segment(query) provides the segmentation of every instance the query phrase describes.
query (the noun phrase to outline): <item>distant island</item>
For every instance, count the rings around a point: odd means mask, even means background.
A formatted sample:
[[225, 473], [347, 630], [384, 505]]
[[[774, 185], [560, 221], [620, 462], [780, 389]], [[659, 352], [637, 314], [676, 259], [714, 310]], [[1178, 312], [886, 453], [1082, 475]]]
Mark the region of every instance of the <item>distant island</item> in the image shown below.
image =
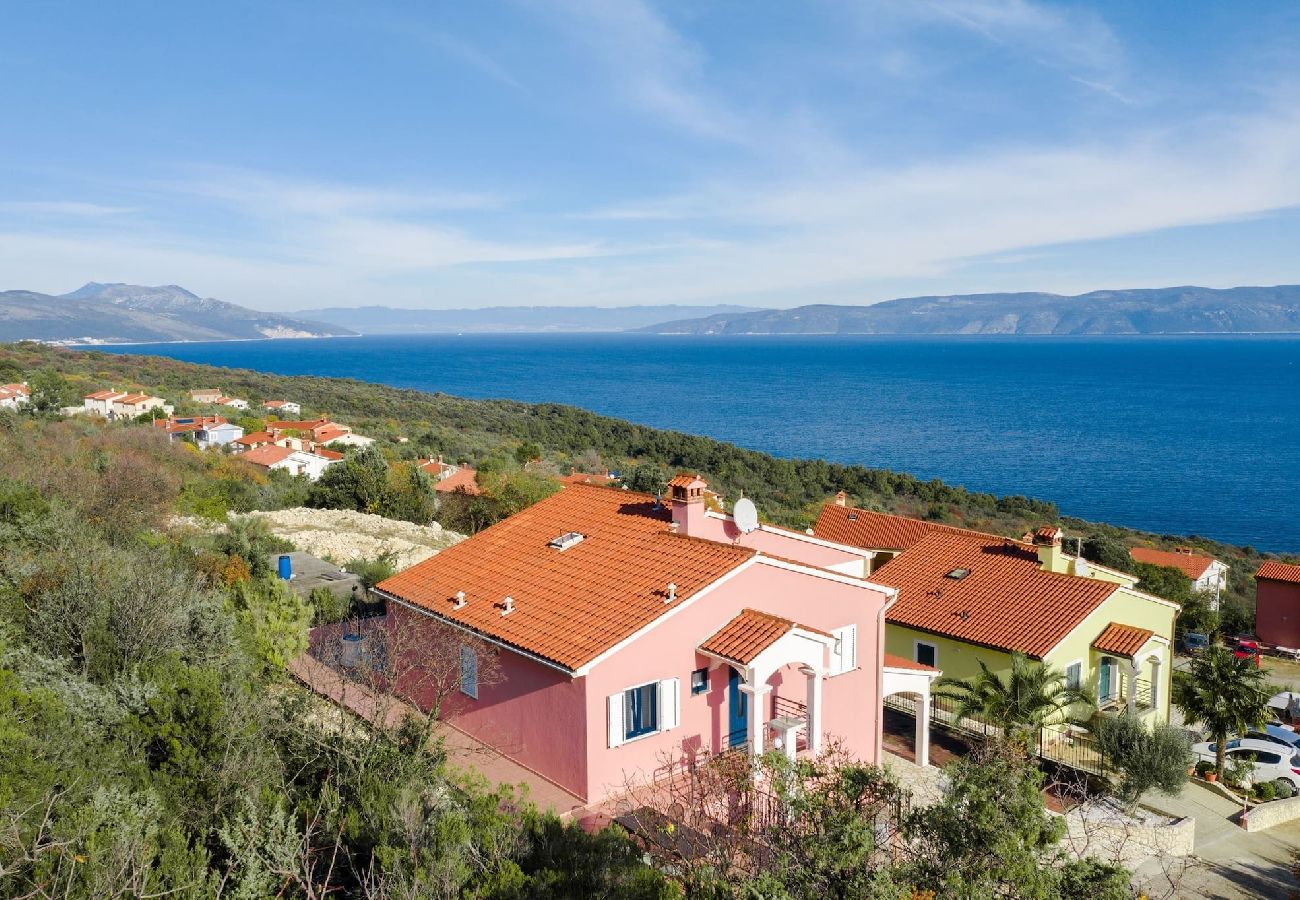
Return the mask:
[[1072, 296], [1035, 292], [911, 297], [862, 306], [812, 305], [790, 309], [727, 313], [668, 321], [638, 329], [647, 333], [709, 335], [771, 334], [1094, 335], [1161, 334], [1300, 333], [1300, 284], [1269, 287], [1241, 287], [1218, 289], [1190, 286], [1151, 289], [1103, 290]]
[[58, 296], [18, 289], [0, 292], [0, 340], [32, 340], [60, 344], [95, 344], [241, 340], [279, 338], [307, 338], [355, 335], [353, 331], [345, 327], [254, 310], [212, 298], [203, 298], [177, 285], [147, 286], [90, 282], [77, 290]]
[[292, 315], [347, 328], [365, 334], [510, 333], [618, 332], [638, 329], [671, 319], [683, 319], [721, 315], [732, 316], [753, 311], [756, 307], [720, 304], [716, 305], [644, 305], [621, 307], [496, 306], [477, 309], [412, 309], [381, 306], [339, 307], [299, 310]]

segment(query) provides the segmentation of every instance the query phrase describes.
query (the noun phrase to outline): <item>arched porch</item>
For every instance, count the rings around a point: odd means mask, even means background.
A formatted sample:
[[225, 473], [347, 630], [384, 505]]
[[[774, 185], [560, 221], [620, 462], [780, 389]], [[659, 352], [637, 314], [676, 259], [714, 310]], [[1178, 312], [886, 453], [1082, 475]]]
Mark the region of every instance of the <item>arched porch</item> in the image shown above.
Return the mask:
[[930, 726], [932, 714], [932, 682], [942, 674], [938, 669], [889, 654], [885, 654], [882, 672], [882, 698], [897, 695], [910, 696], [914, 702], [915, 732], [914, 745], [917, 765], [925, 767], [930, 765]]

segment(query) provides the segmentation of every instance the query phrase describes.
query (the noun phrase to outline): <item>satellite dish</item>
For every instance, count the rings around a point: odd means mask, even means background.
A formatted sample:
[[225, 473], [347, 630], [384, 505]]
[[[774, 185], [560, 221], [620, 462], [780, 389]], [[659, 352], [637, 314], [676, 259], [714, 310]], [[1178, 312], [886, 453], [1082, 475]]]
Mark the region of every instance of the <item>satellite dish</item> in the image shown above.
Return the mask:
[[733, 520], [738, 529], [743, 533], [749, 533], [757, 529], [759, 524], [756, 507], [749, 498], [741, 498], [736, 501], [733, 511]]

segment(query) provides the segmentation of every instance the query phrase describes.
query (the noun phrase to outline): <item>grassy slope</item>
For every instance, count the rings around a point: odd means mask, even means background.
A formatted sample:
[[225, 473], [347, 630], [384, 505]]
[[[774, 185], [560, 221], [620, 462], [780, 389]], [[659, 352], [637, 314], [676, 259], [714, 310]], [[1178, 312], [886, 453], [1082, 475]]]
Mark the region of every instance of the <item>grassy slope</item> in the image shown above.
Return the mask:
[[1016, 536], [1033, 526], [1060, 521], [1070, 534], [1105, 532], [1129, 544], [1192, 545], [1232, 566], [1231, 596], [1253, 607], [1253, 573], [1264, 556], [1250, 547], [1237, 547], [1198, 537], [1164, 536], [1068, 518], [1061, 520], [1053, 504], [1019, 497], [1001, 498], [881, 470], [809, 460], [784, 460], [708, 438], [649, 428], [563, 405], [465, 399], [344, 379], [279, 375], [190, 364], [155, 356], [127, 356], [21, 344], [0, 346], [0, 365], [13, 364], [29, 378], [42, 368], [61, 372], [86, 392], [105, 387], [140, 387], [171, 399], [185, 412], [190, 388], [213, 387], [253, 401], [288, 398], [302, 404], [305, 412], [329, 415], [383, 441], [389, 455], [405, 457], [441, 451], [450, 458], [474, 462], [528, 440], [538, 443], [563, 470], [576, 455], [594, 449], [611, 468], [649, 462], [671, 470], [698, 470], [728, 497], [752, 497], [764, 518], [795, 527], [807, 527], [828, 495], [844, 488], [858, 505]]

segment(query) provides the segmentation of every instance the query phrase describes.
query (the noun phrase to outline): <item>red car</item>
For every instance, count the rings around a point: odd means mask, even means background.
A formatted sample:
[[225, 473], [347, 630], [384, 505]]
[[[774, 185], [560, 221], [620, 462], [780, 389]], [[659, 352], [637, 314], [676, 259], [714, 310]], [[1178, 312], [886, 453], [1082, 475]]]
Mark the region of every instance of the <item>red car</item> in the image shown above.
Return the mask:
[[1233, 649], [1233, 654], [1236, 659], [1248, 659], [1253, 658], [1256, 668], [1260, 666], [1261, 649], [1258, 641], [1242, 639], [1237, 641]]

